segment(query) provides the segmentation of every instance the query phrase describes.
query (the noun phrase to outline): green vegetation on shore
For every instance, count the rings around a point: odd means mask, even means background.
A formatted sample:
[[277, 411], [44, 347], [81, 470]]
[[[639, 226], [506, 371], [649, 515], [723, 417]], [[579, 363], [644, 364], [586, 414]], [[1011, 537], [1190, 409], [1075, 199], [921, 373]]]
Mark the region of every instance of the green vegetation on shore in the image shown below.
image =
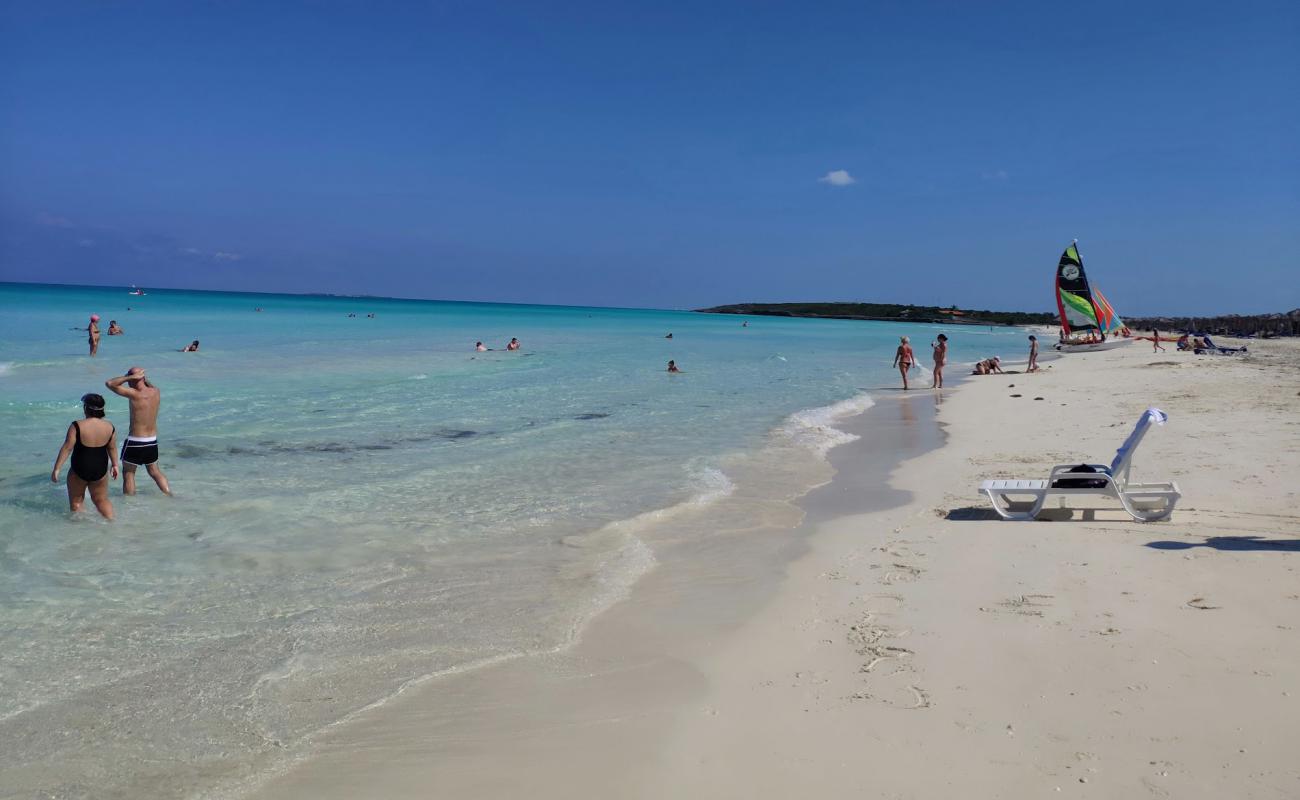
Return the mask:
[[974, 310], [928, 306], [851, 302], [808, 302], [804, 303], [747, 303], [727, 305], [695, 310], [700, 313], [714, 313], [888, 321], [925, 322], [955, 324], [1023, 326], [1028, 325], [1058, 325], [1056, 313]]

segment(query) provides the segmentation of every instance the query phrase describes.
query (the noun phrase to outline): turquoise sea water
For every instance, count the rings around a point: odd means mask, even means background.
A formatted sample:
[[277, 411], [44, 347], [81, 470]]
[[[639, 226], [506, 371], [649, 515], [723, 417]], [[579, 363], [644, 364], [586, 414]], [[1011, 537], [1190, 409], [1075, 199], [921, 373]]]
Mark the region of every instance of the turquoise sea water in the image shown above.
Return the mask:
[[[319, 731], [427, 676], [559, 647], [655, 562], [641, 525], [672, 526], [671, 509], [706, 504], [733, 491], [736, 459], [764, 448], [793, 447], [813, 458], [845, 437], [833, 428], [834, 417], [867, 407], [874, 389], [898, 384], [889, 364], [900, 333], [910, 334], [923, 361], [937, 328], [862, 322], [751, 318], [681, 312], [169, 291], [0, 284], [0, 547], [0, 741], [0, 794], [77, 796], [193, 796], [233, 778], [246, 778]], [[49, 468], [84, 391], [108, 395], [108, 418], [126, 433], [127, 403], [103, 389], [103, 381], [140, 364], [161, 389], [160, 458], [177, 496], [163, 498], [143, 474], [137, 498], [112, 493], [119, 520], [109, 525], [92, 512], [70, 518], [63, 486], [50, 483]], [[1017, 330], [949, 330], [955, 361], [1019, 354], [1025, 334]], [[87, 357], [84, 327], [91, 312], [120, 323], [126, 335], [103, 338], [98, 358]], [[473, 352], [476, 339], [499, 349], [514, 335], [524, 344], [521, 352]], [[195, 337], [203, 342], [199, 353], [176, 352]], [[664, 373], [671, 357], [685, 374]]]

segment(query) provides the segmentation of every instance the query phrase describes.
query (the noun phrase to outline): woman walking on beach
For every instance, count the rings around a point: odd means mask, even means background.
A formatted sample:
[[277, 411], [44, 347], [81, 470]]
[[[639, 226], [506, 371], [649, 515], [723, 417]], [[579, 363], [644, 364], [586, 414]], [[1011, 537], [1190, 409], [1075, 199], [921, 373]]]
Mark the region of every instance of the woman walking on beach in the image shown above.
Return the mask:
[[1037, 362], [1039, 351], [1036, 336], [1030, 334], [1029, 338], [1030, 344], [1030, 350], [1028, 364], [1026, 372], [1036, 372], [1039, 368]]
[[947, 335], [940, 333], [937, 338], [937, 342], [932, 345], [934, 366], [932, 388], [943, 388], [943, 368], [946, 362], [947, 346]]
[[897, 349], [893, 365], [898, 367], [902, 377], [904, 390], [909, 390], [908, 379], [908, 373], [915, 361], [914, 355], [907, 336], [901, 337], [901, 343]]
[[1160, 335], [1158, 330], [1152, 329], [1153, 349], [1153, 353], [1166, 350], [1160, 346]]
[[71, 422], [51, 473], [51, 481], [57, 484], [63, 463], [71, 456], [71, 461], [66, 483], [70, 510], [75, 513], [82, 511], [86, 490], [90, 492], [91, 499], [101, 515], [110, 520], [114, 520], [114, 510], [108, 496], [109, 478], [117, 479], [119, 471], [114, 426], [104, 419], [105, 400], [100, 394], [87, 394], [82, 397], [84, 419]]

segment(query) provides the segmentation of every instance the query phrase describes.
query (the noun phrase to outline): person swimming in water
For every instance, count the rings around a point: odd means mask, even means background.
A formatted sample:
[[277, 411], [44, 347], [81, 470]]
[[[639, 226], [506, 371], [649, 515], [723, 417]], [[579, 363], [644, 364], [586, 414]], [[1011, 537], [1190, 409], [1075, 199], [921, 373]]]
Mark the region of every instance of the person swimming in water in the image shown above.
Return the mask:
[[484, 345], [482, 341], [477, 341], [474, 349], [478, 352], [485, 352], [489, 349]]
[[667, 372], [672, 373], [681, 373], [681, 370], [677, 366], [674, 360], [669, 360], [667, 368]]
[[915, 358], [907, 336], [903, 336], [895, 354], [893, 365], [899, 369], [902, 377], [904, 391], [909, 389], [908, 378], [908, 373], [915, 362]]
[[107, 332], [108, 336], [121, 335], [124, 333], [123, 329], [119, 326], [115, 320], [110, 320], [109, 327]]
[[192, 340], [192, 343], [181, 349], [180, 352], [198, 352], [200, 348], [199, 340]]
[[515, 351], [520, 350], [521, 346], [517, 338], [512, 338], [505, 349], [508, 351]]
[[144, 466], [147, 472], [164, 494], [171, 496], [168, 480], [158, 465], [157, 419], [160, 406], [161, 394], [159, 389], [150, 383], [143, 369], [139, 367], [131, 367], [126, 374], [106, 381], [106, 387], [115, 393], [128, 399], [130, 404], [130, 422], [129, 433], [122, 447], [121, 460], [125, 465], [123, 471], [123, 493], [130, 496], [136, 493], [136, 471], [138, 466]]
[[81, 397], [84, 418], [71, 423], [66, 433], [64, 442], [58, 453], [51, 475], [51, 482], [58, 483], [63, 462], [71, 457], [66, 483], [70, 510], [75, 514], [83, 510], [86, 491], [89, 491], [93, 503], [101, 515], [110, 521], [114, 519], [114, 510], [108, 495], [109, 475], [115, 480], [119, 473], [114, 426], [104, 418], [105, 400], [100, 394], [87, 393]]

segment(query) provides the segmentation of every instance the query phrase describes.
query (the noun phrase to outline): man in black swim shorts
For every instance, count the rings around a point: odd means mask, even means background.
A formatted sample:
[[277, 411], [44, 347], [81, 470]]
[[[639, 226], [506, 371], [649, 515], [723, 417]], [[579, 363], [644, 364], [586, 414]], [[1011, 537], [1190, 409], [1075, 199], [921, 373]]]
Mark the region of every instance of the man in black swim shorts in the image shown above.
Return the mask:
[[123, 494], [134, 495], [136, 488], [136, 467], [145, 467], [150, 476], [164, 494], [171, 494], [167, 479], [158, 465], [157, 418], [160, 405], [160, 390], [150, 383], [143, 369], [139, 367], [131, 367], [125, 375], [110, 379], [105, 385], [113, 392], [128, 399], [130, 404], [130, 429], [122, 448], [121, 459], [123, 463]]

